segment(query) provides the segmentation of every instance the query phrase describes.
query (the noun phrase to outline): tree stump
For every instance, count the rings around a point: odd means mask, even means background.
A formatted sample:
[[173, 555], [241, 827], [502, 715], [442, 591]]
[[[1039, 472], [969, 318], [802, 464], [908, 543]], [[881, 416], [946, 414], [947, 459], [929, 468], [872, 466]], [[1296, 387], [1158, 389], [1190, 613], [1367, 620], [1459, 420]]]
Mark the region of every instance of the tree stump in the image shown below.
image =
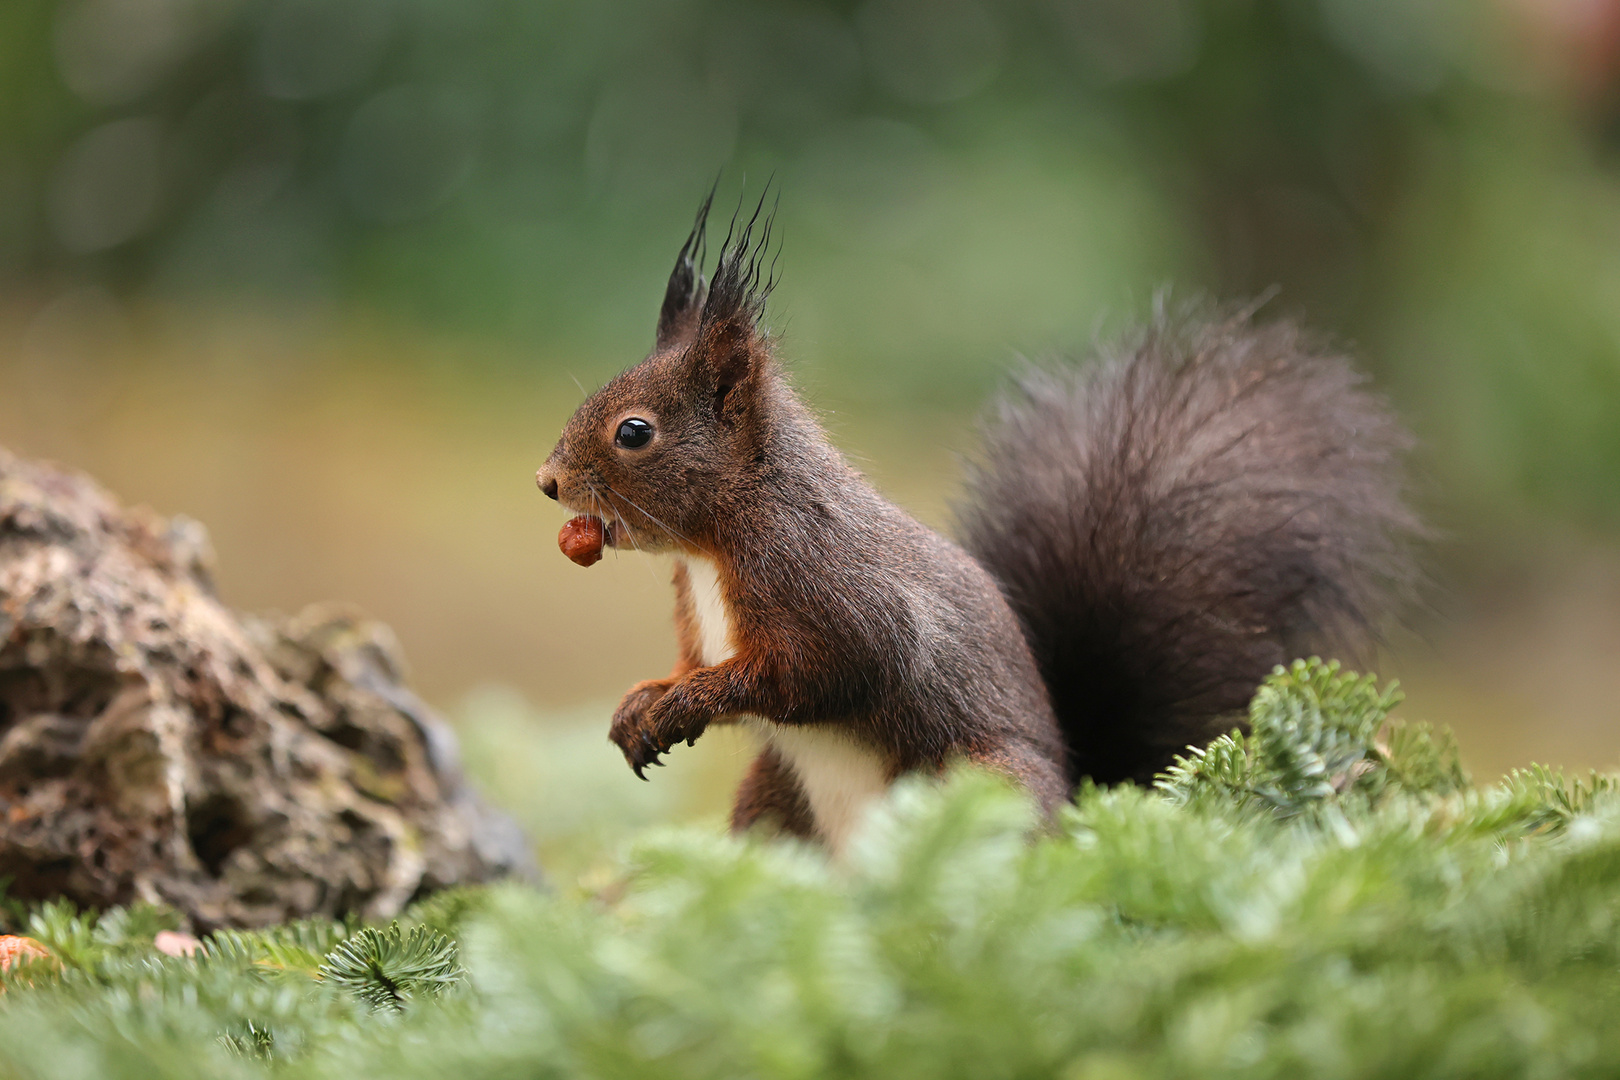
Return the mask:
[[448, 885], [536, 874], [525, 840], [511, 821], [487, 808], [460, 777], [454, 733], [404, 684], [399, 647], [388, 628], [346, 607], [319, 604], [288, 620], [232, 613], [214, 594], [207, 532], [195, 521], [123, 507], [84, 475], [17, 458], [0, 448], [0, 874], [13, 898], [64, 897], [95, 908], [147, 899], [177, 907], [200, 929], [349, 913], [386, 919], [423, 894]]

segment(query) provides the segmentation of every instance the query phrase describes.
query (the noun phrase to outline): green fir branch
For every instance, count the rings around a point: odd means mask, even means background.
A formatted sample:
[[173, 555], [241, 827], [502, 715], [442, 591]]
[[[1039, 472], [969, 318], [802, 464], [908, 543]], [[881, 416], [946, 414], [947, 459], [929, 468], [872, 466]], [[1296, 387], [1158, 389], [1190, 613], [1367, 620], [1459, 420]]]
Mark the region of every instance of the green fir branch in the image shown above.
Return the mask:
[[400, 1011], [416, 997], [437, 997], [464, 979], [456, 943], [428, 926], [416, 926], [405, 932], [397, 921], [384, 930], [366, 927], [337, 945], [325, 958], [318, 971], [323, 981], [354, 994], [375, 1010]]

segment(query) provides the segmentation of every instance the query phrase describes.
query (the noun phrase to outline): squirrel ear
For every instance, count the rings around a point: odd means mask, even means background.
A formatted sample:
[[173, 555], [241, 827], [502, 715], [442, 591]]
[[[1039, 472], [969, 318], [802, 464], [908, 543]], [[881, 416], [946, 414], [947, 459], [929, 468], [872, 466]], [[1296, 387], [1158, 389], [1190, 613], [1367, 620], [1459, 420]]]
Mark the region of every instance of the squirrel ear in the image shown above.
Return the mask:
[[747, 380], [766, 355], [760, 335], [751, 323], [735, 319], [712, 322], [705, 319], [689, 350], [689, 355], [705, 381], [712, 387], [718, 414], [733, 389]]
[[663, 351], [695, 336], [707, 295], [707, 283], [700, 273], [705, 257], [706, 220], [714, 197], [713, 187], [700, 206], [692, 229], [681, 248], [667, 286], [657, 325], [655, 351]]
[[774, 260], [768, 269], [763, 260], [768, 251], [774, 225], [775, 208], [767, 214], [762, 208], [770, 186], [768, 182], [751, 219], [738, 231], [739, 211], [733, 218], [715, 268], [713, 281], [705, 295], [690, 352], [695, 363], [707, 368], [720, 399], [750, 375], [767, 354], [764, 334], [759, 325], [767, 298], [775, 285]]

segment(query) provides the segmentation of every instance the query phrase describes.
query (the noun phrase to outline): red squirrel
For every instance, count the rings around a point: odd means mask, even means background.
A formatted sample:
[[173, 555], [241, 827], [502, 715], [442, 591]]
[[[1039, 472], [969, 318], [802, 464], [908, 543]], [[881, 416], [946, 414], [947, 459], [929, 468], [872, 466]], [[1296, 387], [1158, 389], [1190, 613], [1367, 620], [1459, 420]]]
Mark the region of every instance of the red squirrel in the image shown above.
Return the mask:
[[954, 542], [914, 520], [850, 467], [784, 376], [761, 318], [775, 278], [764, 265], [773, 223], [763, 201], [745, 224], [735, 215], [709, 282], [701, 266], [711, 191], [681, 249], [663, 299], [653, 351], [581, 404], [536, 477], [542, 492], [579, 514], [562, 535], [565, 551], [588, 566], [603, 545], [673, 555], [679, 659], [672, 674], [631, 687], [614, 714], [609, 735], [637, 774], [714, 723], [746, 724], [761, 744], [734, 800], [733, 830], [765, 823], [840, 851], [868, 803], [903, 773], [938, 771], [955, 758], [980, 763], [1021, 783], [1049, 814], [1068, 799], [1082, 776], [1102, 782], [1148, 779], [1178, 751], [1230, 723], [1271, 668], [1303, 653], [1364, 645], [1412, 576], [1407, 552], [1420, 527], [1402, 499], [1401, 458], [1409, 438], [1348, 362], [1283, 321], [1259, 326], [1249, 316], [1158, 322], [1092, 365], [1030, 369], [990, 411]]

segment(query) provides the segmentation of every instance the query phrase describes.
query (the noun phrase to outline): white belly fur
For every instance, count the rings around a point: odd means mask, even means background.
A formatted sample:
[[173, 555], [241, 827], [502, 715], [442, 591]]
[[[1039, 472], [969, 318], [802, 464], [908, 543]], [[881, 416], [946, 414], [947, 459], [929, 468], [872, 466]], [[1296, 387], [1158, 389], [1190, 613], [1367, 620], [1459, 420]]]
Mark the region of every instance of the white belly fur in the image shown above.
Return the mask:
[[713, 562], [705, 558], [689, 558], [684, 560], [690, 585], [697, 628], [700, 659], [705, 666], [713, 666], [732, 656], [735, 650], [730, 637], [730, 618], [719, 584], [717, 568]]
[[[776, 751], [796, 775], [808, 801], [817, 830], [833, 855], [840, 856], [871, 803], [888, 788], [887, 772], [877, 755], [836, 729], [817, 726], [784, 726], [753, 716], [746, 724]], [[691, 589], [701, 658], [705, 665], [716, 665], [736, 652], [730, 637], [731, 622], [713, 562], [702, 558], [686, 558], [685, 563]]]

